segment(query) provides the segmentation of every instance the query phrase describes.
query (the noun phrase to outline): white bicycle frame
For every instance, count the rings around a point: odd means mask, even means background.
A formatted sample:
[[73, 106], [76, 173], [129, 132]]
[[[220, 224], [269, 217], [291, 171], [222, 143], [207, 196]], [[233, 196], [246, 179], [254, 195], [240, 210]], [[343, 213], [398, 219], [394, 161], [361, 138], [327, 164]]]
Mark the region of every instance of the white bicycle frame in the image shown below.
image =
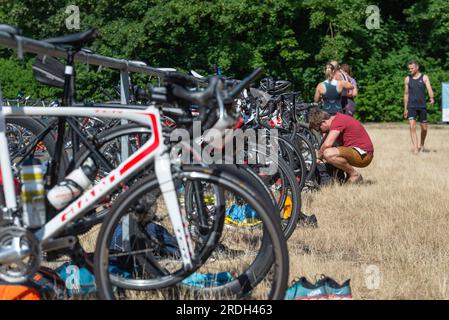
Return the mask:
[[40, 116], [61, 117], [65, 116], [115, 118], [133, 121], [152, 128], [152, 135], [150, 139], [104, 178], [85, 192], [48, 222], [39, 230], [35, 232], [36, 237], [43, 244], [56, 236], [71, 222], [81, 217], [95, 204], [122, 182], [153, 161], [155, 161], [155, 173], [161, 189], [181, 253], [185, 269], [192, 268], [193, 246], [188, 228], [188, 224], [180, 209], [176, 192], [172, 178], [170, 158], [163, 141], [159, 110], [151, 105], [145, 109], [132, 109], [132, 106], [125, 108], [114, 107], [110, 108], [100, 107], [66, 107], [56, 108], [34, 107], [3, 107], [0, 100], [0, 161], [6, 205], [6, 209], [17, 210], [17, 201], [15, 192], [6, 136], [5, 118], [31, 116]]

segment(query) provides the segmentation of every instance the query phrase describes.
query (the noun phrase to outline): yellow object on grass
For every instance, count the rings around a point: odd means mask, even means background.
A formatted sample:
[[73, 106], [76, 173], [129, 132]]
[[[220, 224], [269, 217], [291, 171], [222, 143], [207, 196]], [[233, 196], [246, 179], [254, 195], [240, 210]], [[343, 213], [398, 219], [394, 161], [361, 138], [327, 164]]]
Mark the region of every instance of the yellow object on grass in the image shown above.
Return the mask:
[[282, 215], [281, 215], [284, 220], [286, 220], [290, 218], [292, 213], [292, 201], [290, 196], [287, 196], [286, 199], [285, 203], [283, 208]]
[[238, 226], [239, 227], [253, 227], [259, 225], [261, 222], [261, 220], [257, 219], [245, 219], [245, 221], [241, 222], [235, 220], [228, 216], [226, 216], [225, 219], [225, 224]]

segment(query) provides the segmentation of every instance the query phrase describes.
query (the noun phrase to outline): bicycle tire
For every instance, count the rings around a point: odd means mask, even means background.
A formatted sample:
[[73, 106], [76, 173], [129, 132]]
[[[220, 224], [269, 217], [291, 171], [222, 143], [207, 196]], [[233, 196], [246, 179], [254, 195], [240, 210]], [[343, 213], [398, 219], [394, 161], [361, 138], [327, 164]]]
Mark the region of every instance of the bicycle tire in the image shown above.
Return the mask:
[[[265, 270], [269, 271], [272, 265], [274, 266], [276, 278], [274, 282], [274, 286], [270, 292], [269, 297], [272, 298], [282, 299], [287, 285], [286, 280], [288, 277], [288, 253], [285, 241], [282, 235], [279, 224], [272, 215], [265, 211], [263, 207], [255, 198], [255, 194], [252, 188], [244, 188], [237, 183], [238, 178], [227, 173], [214, 171], [206, 168], [192, 167], [187, 169], [182, 173], [176, 173], [179, 175], [191, 173], [195, 173], [193, 179], [200, 177], [203, 181], [208, 181], [226, 189], [233, 190], [250, 202], [251, 206], [257, 209], [265, 223], [264, 236], [267, 236], [263, 242], [263, 248], [252, 265], [240, 278], [225, 286], [219, 288], [215, 288], [217, 292], [223, 293], [223, 290], [234, 294], [239, 293], [254, 286], [261, 281], [265, 275], [260, 272]], [[112, 286], [107, 275], [107, 266], [103, 263], [108, 260], [108, 244], [112, 237], [112, 230], [115, 226], [124, 210], [134, 199], [142, 195], [145, 189], [157, 188], [157, 182], [154, 181], [154, 177], [147, 177], [140, 181], [140, 183], [130, 188], [126, 193], [122, 195], [124, 201], [117, 201], [109, 216], [105, 220], [99, 233], [95, 258], [95, 272], [98, 283], [100, 298], [105, 299], [114, 299]], [[173, 277], [170, 281], [166, 280], [158, 286], [154, 284], [150, 287], [153, 289], [171, 285], [182, 280], [180, 275]], [[182, 277], [185, 277], [195, 270], [191, 270], [188, 272], [184, 271]], [[197, 268], [202, 267], [199, 264]], [[244, 282], [242, 277], [246, 279]], [[140, 188], [139, 192], [136, 191]]]
[[[45, 126], [37, 120], [29, 117], [12, 117], [6, 119], [6, 124], [15, 125], [19, 126], [31, 132], [35, 137], [41, 133], [45, 130]], [[52, 158], [54, 157], [56, 146], [56, 137], [52, 132], [48, 132], [42, 141], [45, 147], [48, 151], [49, 157]], [[68, 165], [68, 157], [65, 151], [61, 157], [62, 161], [60, 165], [60, 179], [63, 179], [65, 175], [65, 170]], [[19, 154], [25, 150], [12, 154], [10, 153], [11, 158], [11, 162], [14, 162], [15, 155], [19, 156]], [[20, 163], [23, 159], [17, 162]]]
[[297, 147], [300, 151], [306, 164], [307, 172], [306, 181], [311, 180], [315, 173], [317, 157], [316, 159], [316, 153], [311, 143], [306, 137], [299, 133], [296, 133], [292, 141]]

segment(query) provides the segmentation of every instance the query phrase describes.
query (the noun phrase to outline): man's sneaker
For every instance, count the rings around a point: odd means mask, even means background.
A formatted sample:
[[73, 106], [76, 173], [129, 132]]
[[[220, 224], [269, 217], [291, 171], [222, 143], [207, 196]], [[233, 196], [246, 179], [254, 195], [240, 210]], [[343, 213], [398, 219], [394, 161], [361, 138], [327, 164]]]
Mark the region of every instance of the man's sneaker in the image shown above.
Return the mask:
[[350, 284], [350, 279], [346, 281], [342, 284], [341, 285], [339, 284], [334, 280], [328, 277], [326, 277], [325, 282], [325, 288], [327, 295], [327, 299], [330, 300], [351, 300], [352, 298], [352, 294]]
[[327, 298], [327, 294], [325, 284], [325, 279], [321, 279], [314, 284], [311, 284], [305, 277], [301, 277], [298, 281], [293, 281], [292, 286], [289, 287], [286, 293], [285, 300], [324, 300]]

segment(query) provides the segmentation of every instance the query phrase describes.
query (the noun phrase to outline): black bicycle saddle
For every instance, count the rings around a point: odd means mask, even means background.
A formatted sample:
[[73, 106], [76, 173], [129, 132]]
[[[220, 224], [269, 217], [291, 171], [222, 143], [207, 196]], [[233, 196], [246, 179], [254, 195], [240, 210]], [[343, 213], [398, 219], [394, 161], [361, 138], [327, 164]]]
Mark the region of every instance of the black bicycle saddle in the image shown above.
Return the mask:
[[44, 41], [55, 45], [70, 46], [80, 49], [89, 42], [95, 39], [98, 33], [97, 28], [91, 28], [89, 30], [64, 36], [46, 39], [42, 41]]

